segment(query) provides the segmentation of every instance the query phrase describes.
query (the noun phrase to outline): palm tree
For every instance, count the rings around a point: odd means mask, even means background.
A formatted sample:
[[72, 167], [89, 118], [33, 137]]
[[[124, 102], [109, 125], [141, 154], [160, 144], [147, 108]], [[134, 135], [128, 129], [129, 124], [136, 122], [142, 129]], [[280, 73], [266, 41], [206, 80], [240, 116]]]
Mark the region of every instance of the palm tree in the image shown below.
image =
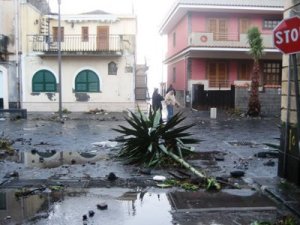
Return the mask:
[[248, 105], [248, 110], [247, 115], [255, 117], [260, 115], [261, 109], [261, 105], [259, 99], [259, 74], [260, 70], [259, 61], [263, 53], [263, 41], [261, 37], [261, 34], [257, 27], [252, 27], [254, 28], [249, 29], [247, 35], [248, 41], [250, 48], [250, 55], [252, 56], [253, 60], [253, 67], [251, 79], [251, 91], [249, 100]]

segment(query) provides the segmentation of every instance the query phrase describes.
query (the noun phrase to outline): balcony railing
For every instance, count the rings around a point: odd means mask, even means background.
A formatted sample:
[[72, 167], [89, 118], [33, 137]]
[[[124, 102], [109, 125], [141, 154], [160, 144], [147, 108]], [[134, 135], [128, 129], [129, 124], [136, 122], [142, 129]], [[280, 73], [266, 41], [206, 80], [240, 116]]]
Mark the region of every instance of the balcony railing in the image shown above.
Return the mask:
[[218, 80], [220, 81], [210, 79], [209, 82], [209, 88], [217, 88], [221, 89], [222, 88], [229, 88], [230, 86], [230, 81], [228, 80]]
[[[95, 35], [90, 35], [83, 38], [81, 35], [63, 35], [61, 43], [61, 51], [71, 53], [86, 52], [93, 53], [121, 53], [122, 49], [122, 40], [120, 35], [111, 35], [107, 38], [99, 37]], [[49, 53], [58, 51], [58, 43], [57, 38], [53, 36], [43, 35], [28, 35], [29, 45], [29, 49], [35, 52], [47, 52]]]
[[[249, 48], [249, 45], [247, 39], [247, 34], [231, 33], [214, 33], [194, 32], [196, 33], [191, 33], [189, 37], [189, 42], [190, 46], [211, 47], [220, 47], [239, 48]], [[263, 44], [265, 48], [274, 48], [272, 36], [272, 34], [262, 34], [261, 36], [263, 39]]]

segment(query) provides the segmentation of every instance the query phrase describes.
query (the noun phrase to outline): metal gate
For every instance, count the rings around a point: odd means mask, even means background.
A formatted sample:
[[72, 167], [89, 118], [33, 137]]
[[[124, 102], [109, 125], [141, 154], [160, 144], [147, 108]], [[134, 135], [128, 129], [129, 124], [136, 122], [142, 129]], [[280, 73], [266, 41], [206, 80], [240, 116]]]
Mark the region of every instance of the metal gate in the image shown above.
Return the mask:
[[235, 89], [234, 85], [231, 85], [231, 89], [229, 90], [204, 90], [204, 85], [199, 84], [195, 84], [194, 86], [193, 84], [193, 89], [192, 104], [193, 108], [201, 110], [206, 110], [212, 107], [220, 108], [225, 109], [230, 108], [234, 108], [235, 90]]

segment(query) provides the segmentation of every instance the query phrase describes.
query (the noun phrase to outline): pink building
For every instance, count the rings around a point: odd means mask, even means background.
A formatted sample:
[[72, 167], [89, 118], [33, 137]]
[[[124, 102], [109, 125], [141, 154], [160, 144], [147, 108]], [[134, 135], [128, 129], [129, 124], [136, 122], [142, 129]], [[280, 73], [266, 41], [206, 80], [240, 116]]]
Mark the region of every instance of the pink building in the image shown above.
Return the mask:
[[194, 108], [221, 107], [227, 107], [246, 110], [248, 102], [250, 80], [252, 68], [252, 59], [249, 53], [249, 45], [247, 41], [247, 30], [252, 27], [258, 27], [263, 39], [264, 53], [260, 61], [261, 65], [260, 84], [260, 97], [263, 113], [280, 112], [280, 98], [282, 54], [274, 47], [272, 35], [273, 30], [283, 17], [283, 0], [178, 0], [171, 8], [160, 29], [160, 33], [167, 36], [168, 41], [167, 52], [164, 62], [167, 66], [167, 86], [172, 84], [176, 91], [179, 100], [183, 103], [187, 93], [191, 96], [191, 103]]

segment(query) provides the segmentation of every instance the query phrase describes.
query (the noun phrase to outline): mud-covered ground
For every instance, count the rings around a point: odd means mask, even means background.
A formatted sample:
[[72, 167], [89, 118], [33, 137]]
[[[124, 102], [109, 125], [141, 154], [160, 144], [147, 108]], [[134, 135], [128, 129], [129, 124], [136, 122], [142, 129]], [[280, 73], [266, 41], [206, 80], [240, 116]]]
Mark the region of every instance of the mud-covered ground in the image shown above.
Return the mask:
[[[65, 114], [62, 122], [58, 119], [57, 114], [49, 113], [29, 113], [27, 120], [12, 120], [4, 117], [0, 122], [0, 127], [2, 138], [12, 141], [12, 146], [15, 151], [14, 156], [5, 157], [2, 152], [2, 159], [0, 163], [0, 179], [15, 172], [20, 178], [29, 179], [43, 179], [55, 176], [67, 178], [86, 177], [104, 177], [112, 172], [123, 178], [145, 176], [139, 172], [143, 169], [124, 165], [114, 157], [118, 151], [117, 143], [113, 140], [121, 135], [111, 129], [127, 124], [123, 117], [128, 116], [127, 112], [120, 113], [99, 112], [95, 113], [75, 113]], [[280, 132], [278, 126], [280, 122], [278, 118], [273, 117], [253, 118], [248, 118], [238, 115], [233, 115], [223, 111], [218, 112], [217, 119], [211, 119], [208, 111], [195, 111], [185, 110], [184, 114], [186, 118], [182, 123], [196, 125], [189, 130], [194, 137], [203, 140], [195, 146], [195, 151], [200, 153], [189, 160], [195, 166], [214, 176], [230, 176], [230, 172], [237, 170], [245, 171], [245, 176], [250, 183], [252, 178], [259, 177], [277, 177], [277, 157], [272, 155], [261, 155], [265, 157], [257, 157], [258, 153], [273, 151], [266, 143], [279, 144]], [[168, 175], [166, 170], [155, 170], [150, 173]]]
[[[224, 111], [217, 111], [217, 119], [211, 119], [209, 111], [200, 111], [184, 110], [183, 113], [186, 118], [182, 123], [195, 125], [189, 130], [193, 137], [203, 141], [194, 146], [197, 154], [187, 159], [191, 164], [209, 176], [215, 177], [225, 182], [223, 190], [218, 193], [206, 193], [204, 187], [196, 192], [184, 191], [181, 186], [169, 189], [156, 189], [157, 182], [152, 179], [157, 175], [172, 179], [185, 177], [183, 171], [176, 168], [153, 169], [149, 170], [141, 167], [126, 165], [116, 157], [119, 147], [115, 139], [121, 135], [112, 129], [122, 125], [128, 125], [124, 118], [128, 112], [114, 113], [105, 112], [64, 114], [63, 120], [58, 119], [58, 115], [51, 113], [28, 113], [28, 120], [18, 119], [10, 119], [8, 115], [0, 119], [1, 140], [7, 140], [12, 146], [12, 151], [0, 150], [0, 173], [1, 193], [5, 193], [9, 201], [15, 201], [16, 189], [24, 187], [38, 188], [37, 192], [32, 195], [14, 203], [16, 207], [0, 212], [2, 224], [10, 224], [9, 221], [28, 221], [24, 224], [98, 224], [101, 220], [108, 224], [154, 224], [162, 223], [166, 225], [226, 224], [248, 224], [256, 220], [274, 221], [289, 212], [285, 204], [272, 200], [264, 190], [278, 190], [277, 178], [278, 156], [268, 144], [278, 145], [280, 119], [276, 117], [249, 118]], [[96, 205], [103, 198], [114, 211], [108, 210], [107, 214], [97, 211]], [[32, 202], [41, 203], [41, 207], [27, 212], [23, 205]], [[97, 213], [83, 222], [82, 214], [87, 213], [90, 206]], [[58, 187], [69, 188], [64, 191], [46, 191]], [[117, 179], [109, 180], [111, 172], [116, 175]], [[244, 175], [239, 177], [232, 176], [236, 172]], [[295, 211], [299, 207], [292, 201]], [[284, 192], [279, 192], [284, 196]]]

